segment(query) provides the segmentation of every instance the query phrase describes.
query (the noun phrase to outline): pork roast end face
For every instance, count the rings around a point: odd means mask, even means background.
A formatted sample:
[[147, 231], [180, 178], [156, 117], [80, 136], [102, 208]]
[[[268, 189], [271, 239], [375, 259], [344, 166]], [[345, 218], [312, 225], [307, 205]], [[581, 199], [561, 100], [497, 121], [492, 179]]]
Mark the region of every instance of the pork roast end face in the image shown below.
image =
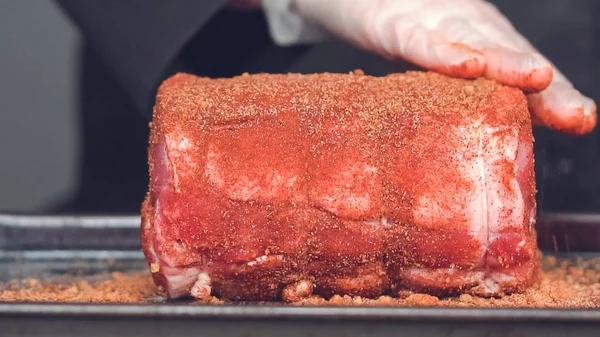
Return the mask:
[[334, 294], [373, 297], [405, 290], [422, 291], [438, 295], [464, 293], [496, 296], [525, 289], [533, 282], [538, 266], [535, 225], [535, 187], [531, 123], [524, 93], [486, 80], [462, 80], [431, 73], [413, 72], [373, 78], [362, 74], [266, 75], [245, 75], [230, 79], [208, 79], [180, 73], [166, 80], [159, 89], [154, 110], [149, 151], [150, 187], [142, 208], [142, 245], [156, 284], [163, 286], [170, 298], [216, 295], [231, 300], [295, 300], [315, 293], [327, 297]]

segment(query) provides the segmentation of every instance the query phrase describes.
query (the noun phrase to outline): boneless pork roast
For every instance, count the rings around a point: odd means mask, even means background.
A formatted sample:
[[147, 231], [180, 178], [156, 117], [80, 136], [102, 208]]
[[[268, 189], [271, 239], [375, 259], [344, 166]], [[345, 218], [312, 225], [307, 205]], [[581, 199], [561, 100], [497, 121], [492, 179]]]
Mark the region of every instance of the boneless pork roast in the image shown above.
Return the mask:
[[156, 283], [164, 288], [171, 299], [189, 295], [200, 298], [212, 295], [234, 300], [294, 300], [314, 294], [326, 297], [336, 294], [372, 297], [406, 290], [442, 294], [471, 293], [483, 295], [500, 295], [524, 289], [535, 279], [538, 263], [534, 224], [536, 212], [531, 122], [524, 93], [487, 80], [458, 80], [433, 73], [415, 72], [378, 77], [367, 76], [358, 71], [350, 74], [278, 75], [244, 75], [230, 79], [208, 79], [180, 73], [163, 82], [156, 97], [149, 150], [150, 187], [142, 208], [142, 245]]

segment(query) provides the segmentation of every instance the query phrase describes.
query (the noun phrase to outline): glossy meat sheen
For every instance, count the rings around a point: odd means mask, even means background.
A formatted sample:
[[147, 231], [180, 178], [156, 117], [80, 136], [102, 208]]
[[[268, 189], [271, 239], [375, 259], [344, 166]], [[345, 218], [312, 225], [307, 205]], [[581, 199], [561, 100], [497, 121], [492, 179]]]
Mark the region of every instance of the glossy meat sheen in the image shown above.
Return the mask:
[[500, 295], [526, 288], [534, 279], [538, 264], [535, 236], [535, 193], [531, 125], [524, 93], [486, 80], [469, 81], [416, 72], [378, 78], [357, 74], [281, 75], [246, 75], [230, 79], [212, 80], [179, 73], [163, 83], [156, 98], [149, 154], [151, 182], [142, 210], [143, 248], [157, 284], [164, 286], [170, 297], [219, 295], [224, 298], [250, 300], [297, 299], [314, 293], [326, 296], [337, 294], [376, 296], [406, 289], [442, 294], [466, 292], [487, 295]]

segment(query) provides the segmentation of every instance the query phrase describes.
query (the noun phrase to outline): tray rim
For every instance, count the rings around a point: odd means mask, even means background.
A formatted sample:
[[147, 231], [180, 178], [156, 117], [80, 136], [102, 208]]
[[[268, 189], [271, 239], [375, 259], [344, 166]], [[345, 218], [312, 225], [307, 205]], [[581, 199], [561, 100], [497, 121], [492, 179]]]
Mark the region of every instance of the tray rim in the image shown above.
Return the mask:
[[506, 308], [481, 308], [391, 307], [305, 306], [267, 305], [212, 305], [176, 304], [72, 304], [0, 302], [0, 316], [32, 316], [117, 317], [158, 318], [234, 319], [255, 319], [264, 320], [283, 319], [324, 321], [337, 320], [370, 320], [419, 321], [423, 320], [489, 322], [498, 321], [525, 322], [600, 323], [600, 309]]

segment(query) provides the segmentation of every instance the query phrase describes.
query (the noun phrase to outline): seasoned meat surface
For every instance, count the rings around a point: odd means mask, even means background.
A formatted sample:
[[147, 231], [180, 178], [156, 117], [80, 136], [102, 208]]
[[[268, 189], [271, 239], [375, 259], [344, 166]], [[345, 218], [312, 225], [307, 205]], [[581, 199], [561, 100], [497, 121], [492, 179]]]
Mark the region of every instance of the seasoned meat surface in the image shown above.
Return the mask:
[[526, 99], [521, 91], [486, 80], [461, 80], [419, 71], [373, 78], [358, 71], [350, 74], [276, 75], [267, 74], [245, 75], [229, 79], [208, 79], [180, 73], [164, 81], [157, 94], [149, 146], [150, 187], [142, 208], [142, 242], [155, 282], [165, 288], [170, 297], [215, 295], [232, 300], [292, 300], [311, 295], [354, 295], [372, 297], [406, 290], [425, 291], [433, 294], [470, 293], [492, 296], [523, 290], [534, 281], [538, 265], [535, 231], [535, 184], [533, 164], [533, 140]]

